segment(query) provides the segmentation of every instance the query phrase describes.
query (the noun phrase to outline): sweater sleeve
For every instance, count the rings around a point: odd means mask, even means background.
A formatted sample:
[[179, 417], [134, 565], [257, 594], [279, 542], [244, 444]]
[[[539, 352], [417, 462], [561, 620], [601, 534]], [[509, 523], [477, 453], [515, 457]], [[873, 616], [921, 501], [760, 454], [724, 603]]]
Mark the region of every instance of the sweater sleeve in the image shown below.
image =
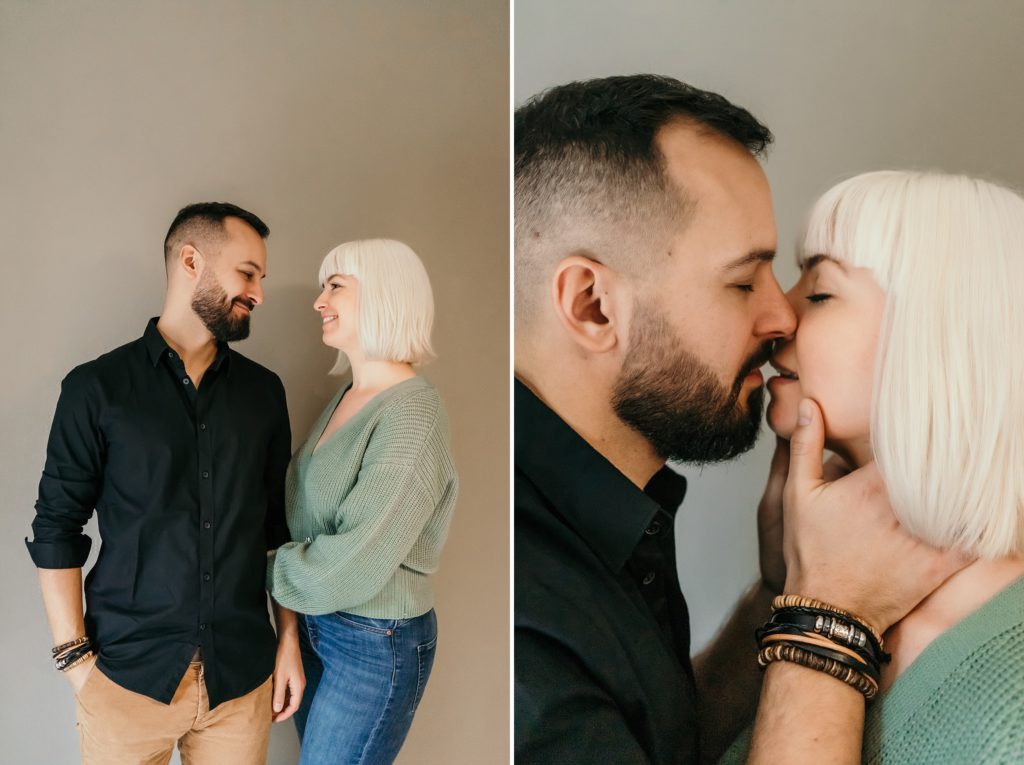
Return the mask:
[[[374, 463], [361, 469], [355, 486], [341, 504], [339, 515], [343, 522], [337, 533], [321, 535], [311, 542], [291, 542], [281, 546], [271, 558], [268, 573], [268, 588], [275, 599], [283, 606], [302, 613], [317, 615], [354, 608], [368, 601], [384, 587], [409, 553], [435, 508], [436, 501], [413, 464]], [[353, 525], [344, 525], [347, 507], [367, 505], [378, 508], [374, 514], [360, 513], [366, 519]]]

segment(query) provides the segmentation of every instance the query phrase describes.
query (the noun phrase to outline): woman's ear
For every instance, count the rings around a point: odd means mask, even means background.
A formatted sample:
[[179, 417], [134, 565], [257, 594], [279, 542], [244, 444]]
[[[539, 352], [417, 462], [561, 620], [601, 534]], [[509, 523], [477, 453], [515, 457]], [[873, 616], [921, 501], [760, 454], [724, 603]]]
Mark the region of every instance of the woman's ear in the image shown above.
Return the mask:
[[573, 255], [562, 260], [556, 267], [552, 283], [552, 297], [556, 314], [572, 340], [585, 350], [592, 353], [601, 353], [610, 351], [617, 347], [624, 324], [621, 320], [619, 306], [622, 288], [621, 281], [613, 270], [602, 264], [580, 255]]

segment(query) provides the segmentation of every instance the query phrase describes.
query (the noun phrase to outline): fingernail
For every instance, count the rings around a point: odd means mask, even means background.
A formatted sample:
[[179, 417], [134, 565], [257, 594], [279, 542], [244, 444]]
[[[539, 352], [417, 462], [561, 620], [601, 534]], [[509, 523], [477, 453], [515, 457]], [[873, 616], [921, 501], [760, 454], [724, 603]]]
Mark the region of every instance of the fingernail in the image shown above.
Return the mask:
[[807, 425], [811, 422], [812, 416], [812, 412], [810, 402], [806, 399], [802, 399], [799, 405], [798, 412], [798, 425], [803, 426]]

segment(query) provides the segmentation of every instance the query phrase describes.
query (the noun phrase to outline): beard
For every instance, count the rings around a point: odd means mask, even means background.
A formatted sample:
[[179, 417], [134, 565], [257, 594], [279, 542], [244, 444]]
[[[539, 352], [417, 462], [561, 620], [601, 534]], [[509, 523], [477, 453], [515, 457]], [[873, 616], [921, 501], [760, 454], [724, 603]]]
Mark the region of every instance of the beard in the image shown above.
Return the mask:
[[750, 392], [745, 405], [740, 400], [744, 378], [770, 358], [771, 344], [767, 342], [745, 362], [730, 389], [724, 386], [710, 367], [684, 348], [663, 313], [637, 305], [635, 324], [630, 333], [630, 346], [612, 393], [612, 407], [621, 420], [645, 437], [662, 459], [691, 463], [708, 463], [729, 460], [749, 450], [756, 443], [761, 424], [764, 392], [762, 386]]
[[250, 315], [248, 311], [240, 317], [233, 314], [233, 305], [238, 303], [251, 310], [254, 304], [245, 298], [229, 299], [226, 292], [214, 276], [211, 270], [207, 269], [202, 275], [194, 293], [191, 305], [193, 310], [218, 342], [232, 342], [246, 339], [250, 331]]

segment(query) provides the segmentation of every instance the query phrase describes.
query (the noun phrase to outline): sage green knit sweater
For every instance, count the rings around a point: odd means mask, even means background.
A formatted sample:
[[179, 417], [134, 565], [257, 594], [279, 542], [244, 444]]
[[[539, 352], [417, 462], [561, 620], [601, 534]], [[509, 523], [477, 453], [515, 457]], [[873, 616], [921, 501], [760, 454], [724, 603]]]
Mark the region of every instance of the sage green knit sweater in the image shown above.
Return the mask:
[[[887, 692], [869, 705], [865, 725], [862, 761], [870, 765], [1006, 765], [1024, 763], [1024, 579], [1019, 579], [975, 612], [936, 638], [893, 684]], [[734, 744], [719, 765], [745, 762], [750, 742], [749, 729]]]
[[433, 594], [428, 576], [437, 570], [457, 494], [457, 477], [450, 457], [448, 419], [438, 392], [429, 382], [418, 376], [399, 383], [378, 394], [313, 452], [347, 387], [332, 399], [291, 461], [286, 480], [287, 523], [293, 540], [268, 555], [267, 588], [279, 603], [294, 611], [316, 615], [342, 611], [373, 618], [395, 619], [419, 616], [433, 608]]

